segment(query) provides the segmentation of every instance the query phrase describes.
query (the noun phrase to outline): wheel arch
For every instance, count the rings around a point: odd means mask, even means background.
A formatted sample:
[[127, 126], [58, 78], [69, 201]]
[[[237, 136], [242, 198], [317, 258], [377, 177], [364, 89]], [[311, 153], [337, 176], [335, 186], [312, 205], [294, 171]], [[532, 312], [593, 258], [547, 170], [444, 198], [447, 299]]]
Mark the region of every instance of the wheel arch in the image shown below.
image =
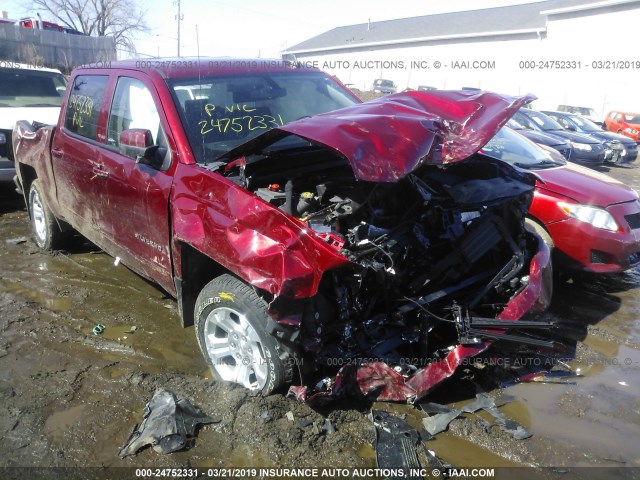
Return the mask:
[[551, 235], [547, 229], [544, 223], [537, 218], [529, 214], [525, 217], [525, 226], [530, 228], [534, 233], [538, 234], [549, 247], [550, 251], [554, 251], [555, 244]]
[[179, 256], [179, 276], [174, 274], [174, 282], [176, 290], [179, 311], [181, 318], [183, 327], [188, 327], [194, 325], [194, 317], [196, 301], [201, 290], [212, 280], [226, 273], [235, 276], [233, 273], [207, 255], [198, 250], [189, 244], [184, 242], [179, 242], [178, 246]]
[[33, 181], [37, 179], [36, 169], [30, 165], [22, 163], [18, 163], [17, 166], [19, 170], [19, 177], [21, 181], [22, 189], [22, 196], [23, 196], [29, 217], [31, 219], [31, 210], [29, 207], [29, 194]]

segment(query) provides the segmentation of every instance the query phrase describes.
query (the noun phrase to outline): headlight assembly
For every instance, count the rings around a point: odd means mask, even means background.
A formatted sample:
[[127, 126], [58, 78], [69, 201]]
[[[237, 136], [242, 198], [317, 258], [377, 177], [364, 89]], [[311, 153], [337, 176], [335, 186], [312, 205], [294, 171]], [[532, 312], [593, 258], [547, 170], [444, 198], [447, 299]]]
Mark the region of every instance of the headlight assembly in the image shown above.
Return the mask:
[[565, 214], [578, 220], [592, 225], [592, 226], [606, 230], [613, 231], [617, 231], [619, 228], [615, 220], [609, 212], [601, 208], [577, 204], [572, 204], [564, 202], [558, 202], [558, 206]]

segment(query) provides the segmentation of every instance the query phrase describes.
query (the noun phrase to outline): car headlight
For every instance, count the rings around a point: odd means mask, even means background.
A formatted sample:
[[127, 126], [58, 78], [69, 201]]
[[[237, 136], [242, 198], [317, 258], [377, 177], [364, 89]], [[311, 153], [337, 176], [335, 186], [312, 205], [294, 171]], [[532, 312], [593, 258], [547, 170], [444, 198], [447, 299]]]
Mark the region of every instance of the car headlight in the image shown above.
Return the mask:
[[590, 224], [595, 227], [611, 231], [617, 231], [619, 228], [615, 220], [609, 212], [601, 208], [577, 204], [573, 204], [562, 202], [558, 202], [558, 206], [565, 214], [578, 220]]
[[578, 150], [585, 151], [591, 151], [592, 149], [591, 145], [582, 143], [571, 142], [572, 147]]
[[0, 145], [5, 144], [7, 143], [6, 139], [6, 135], [4, 133], [0, 133]]

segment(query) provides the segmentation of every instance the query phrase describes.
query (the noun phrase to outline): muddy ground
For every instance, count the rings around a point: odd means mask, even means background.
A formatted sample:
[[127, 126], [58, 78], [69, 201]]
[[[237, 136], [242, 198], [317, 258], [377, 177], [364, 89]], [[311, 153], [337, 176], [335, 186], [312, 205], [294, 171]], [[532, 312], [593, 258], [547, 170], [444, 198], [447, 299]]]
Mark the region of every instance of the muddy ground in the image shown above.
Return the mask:
[[[266, 398], [241, 389], [214, 383], [197, 347], [193, 328], [182, 329], [173, 299], [122, 266], [115, 267], [112, 258], [87, 246], [53, 255], [41, 252], [30, 239], [27, 215], [19, 197], [5, 193], [0, 200], [0, 467], [62, 466], [127, 467], [189, 466], [375, 467], [374, 432], [366, 415], [371, 405], [340, 404], [318, 411], [277, 394]], [[550, 316], [568, 326], [566, 336], [577, 340], [576, 357], [567, 363], [585, 375], [565, 384], [530, 383], [490, 388], [491, 396], [509, 394], [515, 399], [500, 410], [526, 427], [534, 436], [519, 441], [497, 428], [484, 431], [481, 419], [471, 416], [454, 420], [448, 430], [425, 444], [441, 458], [457, 467], [557, 467], [529, 471], [523, 478], [592, 478], [573, 468], [565, 475], [562, 467], [605, 466], [617, 469], [597, 471], [629, 479], [640, 476], [640, 271], [634, 270], [612, 277], [579, 279], [557, 284]], [[188, 399], [220, 422], [200, 429], [193, 449], [164, 456], [149, 448], [123, 460], [116, 455], [141, 417], [143, 406], [160, 386]], [[428, 400], [459, 406], [473, 398], [478, 371], [474, 368], [441, 386]], [[610, 174], [640, 189], [640, 168], [611, 168]], [[422, 416], [411, 406], [376, 404], [406, 417], [417, 427]], [[305, 419], [322, 424], [327, 417], [332, 422], [336, 433], [315, 433]], [[99, 323], [107, 327], [101, 336], [92, 335], [92, 328]], [[498, 471], [498, 478], [513, 478], [513, 471]], [[293, 423], [285, 414], [293, 412]]]

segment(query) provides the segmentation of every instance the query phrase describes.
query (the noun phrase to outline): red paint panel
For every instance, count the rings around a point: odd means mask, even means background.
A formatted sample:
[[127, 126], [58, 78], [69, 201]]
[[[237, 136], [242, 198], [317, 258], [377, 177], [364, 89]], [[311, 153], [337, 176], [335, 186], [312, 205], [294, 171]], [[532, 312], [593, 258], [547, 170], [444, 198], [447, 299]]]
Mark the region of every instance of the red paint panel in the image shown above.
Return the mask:
[[283, 295], [296, 299], [314, 296], [324, 271], [349, 263], [347, 259], [304, 224], [221, 176], [198, 166], [181, 166], [177, 168], [172, 201], [172, 219], [176, 242], [184, 242], [203, 252], [207, 252], [213, 259], [252, 285], [276, 295]]
[[[488, 142], [515, 112], [524, 104], [531, 101], [533, 97], [512, 97], [486, 92], [444, 91], [422, 92], [414, 91], [391, 95], [361, 104], [299, 120], [279, 128], [335, 150], [348, 159], [354, 170], [356, 177], [362, 180], [388, 182], [397, 181], [424, 163], [443, 164], [460, 161], [475, 153]], [[444, 139], [442, 155], [428, 156], [437, 137]]]

